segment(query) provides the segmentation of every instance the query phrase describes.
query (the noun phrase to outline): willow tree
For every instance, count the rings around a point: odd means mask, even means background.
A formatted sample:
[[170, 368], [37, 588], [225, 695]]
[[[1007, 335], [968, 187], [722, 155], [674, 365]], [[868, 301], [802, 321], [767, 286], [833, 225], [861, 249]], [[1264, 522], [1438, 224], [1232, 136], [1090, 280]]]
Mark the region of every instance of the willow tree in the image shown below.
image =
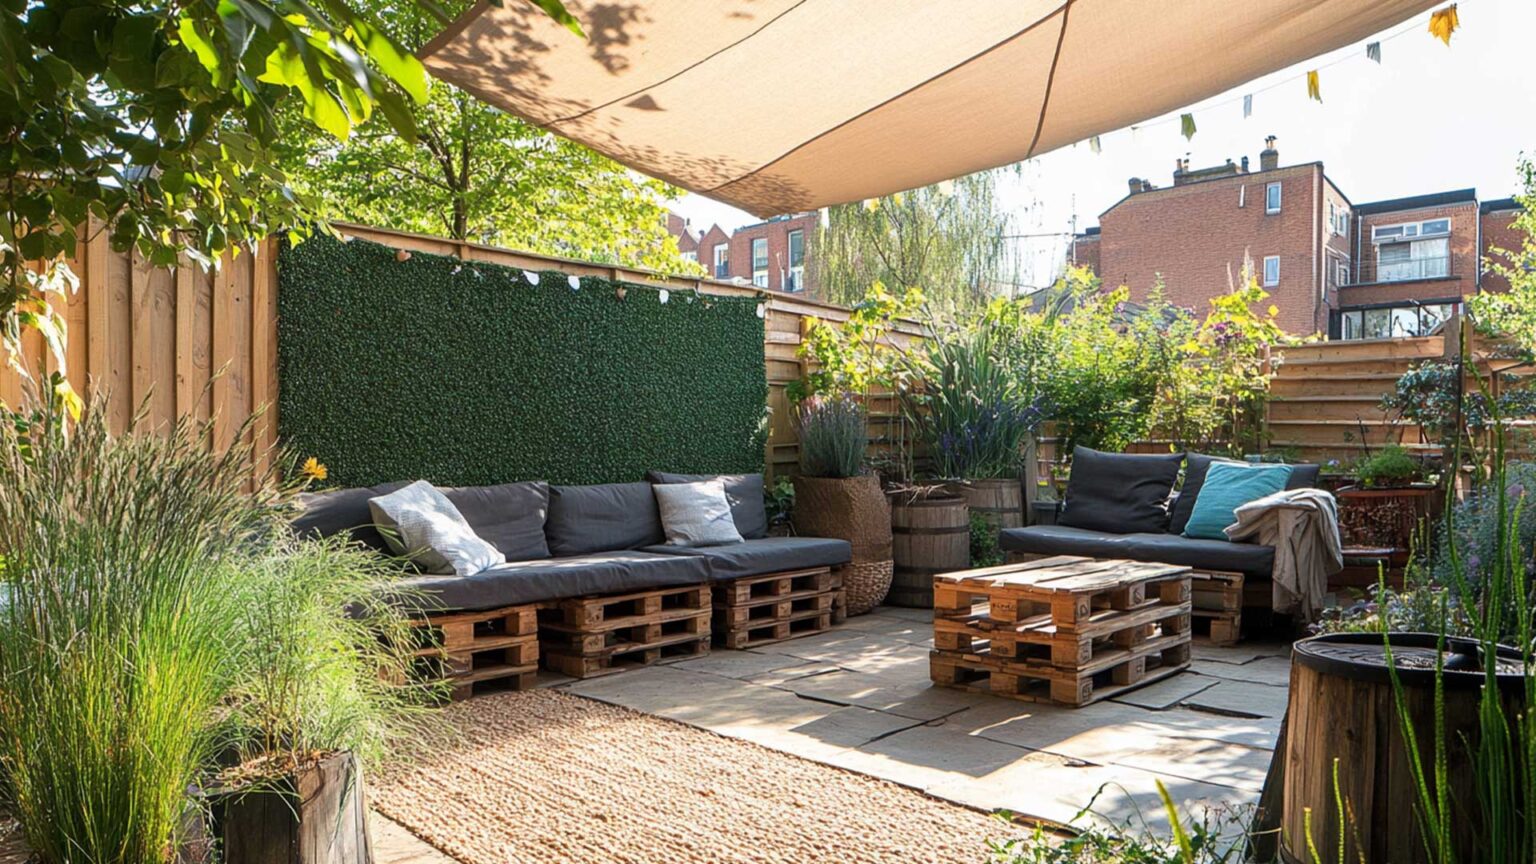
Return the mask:
[[1017, 283], [1018, 261], [1008, 240], [1013, 221], [997, 200], [998, 171], [989, 171], [864, 202], [831, 207], [810, 257], [818, 273], [822, 298], [849, 305], [859, 302], [870, 285], [879, 282], [893, 290], [921, 289], [931, 302], [958, 308], [974, 307]]

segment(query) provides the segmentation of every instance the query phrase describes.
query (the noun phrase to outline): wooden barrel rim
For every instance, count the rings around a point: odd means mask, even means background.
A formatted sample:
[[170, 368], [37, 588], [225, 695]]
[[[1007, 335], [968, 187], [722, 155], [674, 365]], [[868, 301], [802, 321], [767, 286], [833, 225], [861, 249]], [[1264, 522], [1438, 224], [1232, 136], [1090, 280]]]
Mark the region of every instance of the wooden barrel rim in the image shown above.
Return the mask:
[[[1370, 683], [1389, 684], [1392, 679], [1385, 661], [1385, 653], [1381, 633], [1340, 633], [1321, 635], [1297, 642], [1294, 647], [1294, 663], [1321, 674]], [[1391, 635], [1397, 678], [1404, 686], [1433, 688], [1435, 681], [1434, 655], [1438, 649], [1439, 636], [1427, 633], [1395, 633]], [[1481, 646], [1476, 641], [1462, 638], [1446, 637], [1445, 644], [1447, 651], [1472, 657], [1478, 665], [1468, 670], [1444, 669], [1440, 672], [1445, 687], [1457, 689], [1476, 689], [1485, 683], [1485, 675], [1481, 667]], [[1523, 667], [1518, 650], [1507, 646], [1499, 646], [1498, 678], [1501, 690], [1519, 689], [1524, 687]]]

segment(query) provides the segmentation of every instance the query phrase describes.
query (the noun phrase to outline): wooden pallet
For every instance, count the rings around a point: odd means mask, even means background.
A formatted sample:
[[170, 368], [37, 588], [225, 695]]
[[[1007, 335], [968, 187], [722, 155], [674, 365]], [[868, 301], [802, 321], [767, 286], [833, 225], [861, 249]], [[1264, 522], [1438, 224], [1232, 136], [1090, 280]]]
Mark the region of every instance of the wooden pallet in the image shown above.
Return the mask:
[[1188, 665], [1192, 607], [1189, 567], [1065, 556], [1054, 556], [996, 567], [939, 575], [934, 584], [934, 646], [930, 664], [933, 680], [941, 685], [970, 687], [985, 679], [991, 693], [1078, 706], [1177, 672]]
[[707, 654], [711, 636], [711, 604], [708, 586], [697, 585], [653, 590], [622, 595], [584, 597], [558, 601], [539, 613], [540, 656], [546, 668], [580, 679], [617, 671], [629, 666], [648, 665], [667, 659]]
[[713, 629], [716, 644], [733, 649], [744, 649], [825, 631], [843, 618], [845, 598], [840, 579], [830, 568], [822, 567], [742, 578], [714, 585]]
[[1191, 572], [1192, 604], [1191, 614], [1196, 621], [1197, 632], [1207, 636], [1214, 645], [1231, 645], [1240, 641], [1242, 615], [1244, 600], [1244, 575], [1237, 572], [1196, 570]]
[[417, 674], [424, 680], [448, 679], [453, 683], [449, 694], [453, 700], [462, 700], [493, 684], [516, 690], [531, 689], [538, 670], [540, 648], [537, 627], [537, 606], [531, 604], [484, 611], [431, 614], [413, 623], [417, 630], [420, 646], [415, 650]]
[[936, 650], [930, 652], [930, 675], [935, 684], [1027, 701], [1080, 707], [1171, 676], [1188, 667], [1190, 658], [1189, 636], [1187, 632], [1147, 640], [1135, 648], [1104, 653], [1089, 666], [1072, 671], [1049, 666], [1017, 663], [1008, 658], [993, 657], [984, 650], [979, 653], [955, 652]]

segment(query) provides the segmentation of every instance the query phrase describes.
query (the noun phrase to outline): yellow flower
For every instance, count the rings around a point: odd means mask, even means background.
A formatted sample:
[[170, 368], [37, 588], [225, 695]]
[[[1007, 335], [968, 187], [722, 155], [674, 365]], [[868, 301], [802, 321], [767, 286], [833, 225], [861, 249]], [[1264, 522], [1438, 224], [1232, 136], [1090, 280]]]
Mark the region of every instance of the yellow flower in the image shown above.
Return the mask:
[[312, 456], [307, 459], [303, 464], [300, 471], [306, 480], [313, 481], [324, 481], [328, 476], [328, 468], [316, 458]]

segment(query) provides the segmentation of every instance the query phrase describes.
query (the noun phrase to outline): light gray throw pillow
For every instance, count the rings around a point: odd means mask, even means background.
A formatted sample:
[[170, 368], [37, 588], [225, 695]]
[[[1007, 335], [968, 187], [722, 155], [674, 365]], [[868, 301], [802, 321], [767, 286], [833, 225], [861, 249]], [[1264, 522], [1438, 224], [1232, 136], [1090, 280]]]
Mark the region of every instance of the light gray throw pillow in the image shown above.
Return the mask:
[[723, 482], [718, 480], [689, 483], [659, 484], [653, 486], [667, 545], [685, 547], [709, 546], [744, 542], [735, 525]]
[[369, 499], [370, 510], [386, 541], [397, 554], [409, 555], [416, 564], [431, 573], [471, 576], [491, 567], [506, 563], [504, 554], [476, 534], [457, 508], [444, 494], [426, 481], [417, 481], [390, 494]]

